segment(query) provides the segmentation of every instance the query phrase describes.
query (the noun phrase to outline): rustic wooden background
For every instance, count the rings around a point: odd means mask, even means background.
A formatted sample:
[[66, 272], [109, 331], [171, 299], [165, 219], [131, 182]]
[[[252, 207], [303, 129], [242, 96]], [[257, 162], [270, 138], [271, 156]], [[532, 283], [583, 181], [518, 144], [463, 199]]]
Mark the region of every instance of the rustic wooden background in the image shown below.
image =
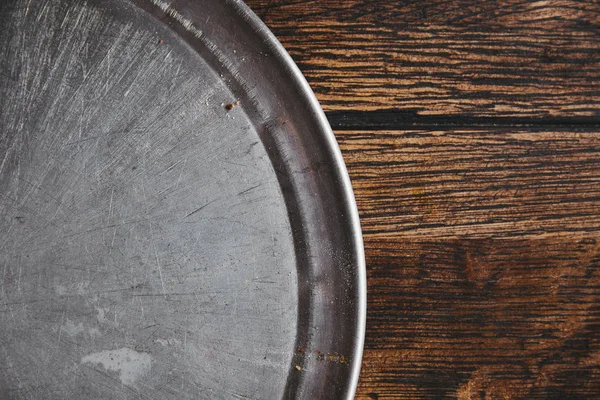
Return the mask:
[[357, 399], [600, 399], [600, 2], [594, 1], [549, 0], [545, 1], [408, 0], [404, 1], [374, 0], [250, 0], [246, 1], [269, 26], [298, 63], [325, 109], [342, 149], [353, 182], [364, 232], [368, 279], [368, 323], [363, 366]]

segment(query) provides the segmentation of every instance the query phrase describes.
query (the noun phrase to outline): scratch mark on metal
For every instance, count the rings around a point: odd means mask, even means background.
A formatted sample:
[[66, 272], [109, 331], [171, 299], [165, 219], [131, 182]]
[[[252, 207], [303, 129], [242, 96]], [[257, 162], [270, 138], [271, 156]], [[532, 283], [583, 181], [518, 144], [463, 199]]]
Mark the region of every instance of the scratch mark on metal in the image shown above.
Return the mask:
[[165, 13], [170, 16], [178, 22], [182, 24], [182, 26], [196, 37], [201, 38], [203, 34], [201, 30], [200, 30], [188, 19], [184, 17], [177, 11], [168, 4], [162, 1], [158, 0], [150, 0], [153, 4], [159, 7]]
[[60, 29], [62, 29], [67, 20], [68, 20], [70, 11], [72, 10], [70, 9], [68, 9], [66, 13], [60, 26]]
[[28, 0], [25, 11], [25, 16], [27, 16], [29, 12], [31, 1], [32, 0]]
[[112, 216], [113, 212], [113, 206], [114, 190], [114, 186], [111, 191], [111, 195], [109, 205], [109, 220]]
[[215, 199], [191, 212], [185, 216], [185, 218], [190, 217], [190, 216], [195, 214], [208, 206], [213, 203], [217, 201], [217, 199]]
[[237, 194], [238, 196], [249, 192], [263, 185], [261, 184], [263, 183], [259, 184], [255, 186], [249, 188], [241, 192], [240, 192]]
[[45, 3], [40, 13], [37, 18], [38, 23], [39, 22], [44, 14], [48, 11], [47, 10], [48, 3]]
[[148, 219], [150, 230], [152, 245], [154, 251], [155, 259], [157, 266], [161, 283], [162, 290], [162, 294], [166, 300], [167, 296], [165, 289], [165, 285], [162, 272], [162, 267], [159, 259], [158, 252], [156, 246], [156, 242], [154, 236], [152, 225]]
[[171, 170], [180, 163], [181, 163], [181, 160], [178, 161], [174, 163], [162, 172], [159, 174], [163, 175], [162, 174]]

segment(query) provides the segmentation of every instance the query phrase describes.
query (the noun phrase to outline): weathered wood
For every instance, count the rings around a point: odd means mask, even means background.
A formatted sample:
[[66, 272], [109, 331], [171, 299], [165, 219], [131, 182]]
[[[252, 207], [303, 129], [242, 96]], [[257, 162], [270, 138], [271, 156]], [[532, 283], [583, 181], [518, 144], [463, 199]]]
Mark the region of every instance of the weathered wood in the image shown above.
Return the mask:
[[365, 237], [369, 293], [367, 335], [358, 399], [433, 399], [452, 396], [461, 399], [570, 399], [595, 398], [600, 392], [600, 136], [599, 132], [545, 131], [500, 129], [494, 130], [336, 132], [355, 188]]
[[368, 238], [366, 242], [368, 268], [369, 312], [366, 345], [357, 399], [437, 399], [441, 398], [476, 399], [597, 399], [600, 392], [600, 278], [599, 257], [600, 239], [596, 233], [583, 238], [549, 237], [537, 239], [429, 239], [413, 240], [408, 238], [380, 239]]
[[600, 116], [600, 5], [595, 1], [555, 0], [535, 2], [508, 0], [482, 2], [470, 0], [448, 2], [412, 0], [407, 1], [337, 0], [308, 1], [276, 0], [247, 0], [248, 4], [261, 16], [298, 63], [326, 111], [396, 109], [411, 116], [444, 115], [448, 117], [565, 117]]
[[372, 131], [338, 132], [338, 139], [342, 148], [360, 207], [364, 235], [375, 238], [458, 238], [466, 236], [473, 238], [504, 237], [536, 238], [552, 236], [584, 237], [590, 233], [600, 232], [600, 134], [596, 132], [539, 132], [506, 128], [502, 130], [406, 131], [398, 132]]

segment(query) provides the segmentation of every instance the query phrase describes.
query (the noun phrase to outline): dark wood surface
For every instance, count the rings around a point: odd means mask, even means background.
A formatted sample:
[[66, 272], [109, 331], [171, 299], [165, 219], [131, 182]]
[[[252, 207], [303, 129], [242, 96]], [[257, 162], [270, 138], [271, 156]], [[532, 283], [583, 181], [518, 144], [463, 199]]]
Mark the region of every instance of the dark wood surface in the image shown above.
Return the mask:
[[324, 0], [320, 1], [248, 0], [248, 4], [259, 14], [294, 57], [318, 96], [332, 124], [352, 178], [364, 232], [368, 280], [368, 325], [358, 399], [600, 399], [600, 4], [596, 1], [445, 1]]
[[596, 116], [599, 103], [599, 80], [600, 56], [599, 52], [600, 8], [597, 1], [550, 0], [546, 1], [503, 0], [499, 1], [459, 0], [455, 1], [425, 0], [390, 1], [380, 0], [323, 0], [319, 1], [281, 0], [250, 0], [250, 4], [274, 32], [295, 59], [311, 84], [325, 110], [371, 110], [397, 108], [406, 113], [424, 115], [504, 117], [508, 116], [533, 117]]

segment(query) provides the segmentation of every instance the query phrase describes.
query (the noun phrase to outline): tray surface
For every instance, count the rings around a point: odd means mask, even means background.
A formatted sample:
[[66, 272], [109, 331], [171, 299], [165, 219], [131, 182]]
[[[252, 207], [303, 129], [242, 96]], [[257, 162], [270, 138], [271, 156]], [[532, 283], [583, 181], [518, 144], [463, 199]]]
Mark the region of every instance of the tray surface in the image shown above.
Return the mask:
[[358, 376], [364, 331], [365, 283], [360, 230], [350, 186], [336, 143], [312, 93], [283, 49], [243, 3], [212, 1], [177, 2], [108, 0], [43, 2], [12, 0], [0, 5], [1, 30], [0, 175], [0, 398], [81, 398], [214, 399], [337, 398], [352, 397]]

